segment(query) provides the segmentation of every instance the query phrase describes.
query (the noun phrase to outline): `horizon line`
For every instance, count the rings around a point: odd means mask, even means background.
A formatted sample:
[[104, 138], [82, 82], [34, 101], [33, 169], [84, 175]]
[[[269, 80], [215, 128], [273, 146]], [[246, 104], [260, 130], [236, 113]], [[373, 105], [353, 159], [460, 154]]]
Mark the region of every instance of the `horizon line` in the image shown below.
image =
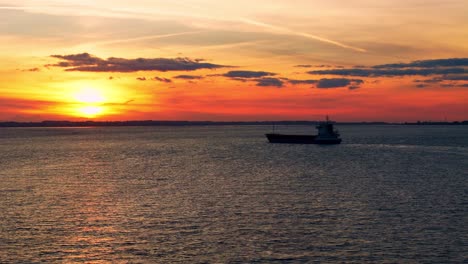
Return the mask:
[[[100, 126], [166, 126], [178, 126], [223, 125], [263, 125], [286, 124], [294, 124], [298, 125], [313, 124], [323, 122], [323, 120], [281, 120], [269, 121], [265, 120], [251, 121], [211, 121], [207, 120], [201, 121], [177, 120], [136, 120], [114, 121], [107, 121], [85, 120], [78, 121], [62, 120], [44, 120], [42, 121], [0, 121], [0, 127], [67, 127]], [[377, 121], [332, 121], [333, 123], [345, 125], [349, 124], [390, 125], [421, 124], [422, 125], [445, 125], [443, 124], [454, 125], [458, 124], [463, 125], [468, 125], [468, 120], [448, 121], [432, 121], [428, 120], [422, 121], [407, 121], [399, 122]]]

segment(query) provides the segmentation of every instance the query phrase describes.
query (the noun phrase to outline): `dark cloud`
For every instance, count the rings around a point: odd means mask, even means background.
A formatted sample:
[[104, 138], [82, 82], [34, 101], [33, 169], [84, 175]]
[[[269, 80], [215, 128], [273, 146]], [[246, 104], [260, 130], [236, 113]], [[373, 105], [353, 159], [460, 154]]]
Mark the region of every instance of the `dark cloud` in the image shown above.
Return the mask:
[[354, 85], [350, 86], [347, 88], [350, 90], [355, 90], [360, 88], [360, 86]]
[[438, 83], [444, 81], [442, 78], [437, 77], [435, 78], [423, 80], [418, 79], [414, 80], [414, 82], [419, 83]]
[[468, 58], [449, 58], [447, 59], [424, 60], [422, 60], [414, 61], [410, 63], [406, 63], [386, 64], [373, 66], [372, 68], [378, 69], [389, 68], [424, 68], [447, 67], [463, 67], [468, 66]]
[[[460, 75], [445, 75], [439, 76], [429, 79], [422, 80], [418, 79], [414, 80], [415, 83], [426, 84], [437, 84], [441, 87], [447, 88], [456, 87], [464, 87], [463, 84], [458, 84], [461, 82], [468, 81], [468, 75], [464, 74]], [[421, 86], [423, 85], [417, 85], [419, 86], [417, 87]]]
[[357, 86], [355, 85], [362, 84], [364, 80], [356, 79], [337, 78], [333, 78], [329, 79], [325, 78], [324, 79], [320, 79], [317, 84], [317, 88], [326, 89], [331, 88], [335, 88], [346, 87], [350, 85]]
[[306, 84], [310, 85], [314, 85], [318, 88], [332, 88], [347, 87], [351, 89], [358, 89], [360, 84], [364, 83], [364, 81], [360, 79], [337, 78], [314, 80], [315, 79], [299, 80], [291, 79], [280, 77], [282, 78], [268, 77], [263, 77], [261, 78], [231, 78], [232, 80], [243, 81], [241, 82], [253, 81], [257, 82], [255, 86], [264, 86], [283, 87], [285, 82], [295, 85]]
[[345, 76], [368, 77], [384, 77], [407, 76], [417, 76], [415, 75], [424, 76], [435, 75], [456, 74], [460, 74], [467, 73], [468, 71], [463, 68], [439, 68], [417, 69], [372, 69], [350, 68], [345, 69], [337, 69], [323, 70], [309, 71], [308, 74], [321, 75], [338, 75]]
[[442, 84], [439, 86], [446, 88], [451, 88], [456, 86], [456, 84], [452, 83], [448, 83], [450, 84]]
[[93, 65], [102, 64], [106, 61], [102, 59], [92, 55], [88, 53], [79, 53], [81, 54], [61, 55], [51, 55], [51, 57], [63, 60], [65, 60], [55, 65], [47, 65], [50, 66], [54, 66], [65, 67], [74, 66]]
[[177, 75], [179, 76], [175, 76], [172, 78], [179, 79], [193, 80], [202, 79], [203, 77], [204, 76], [188, 75]]
[[310, 74], [350, 76], [369, 77], [386, 77], [409, 76], [421, 76], [440, 75], [453, 76], [450, 78], [458, 78], [454, 76], [467, 73], [468, 71], [465, 67], [468, 67], [468, 58], [451, 58], [449, 59], [425, 60], [414, 61], [409, 63], [384, 64], [367, 67], [361, 66], [355, 66], [351, 68], [345, 68], [339, 69], [338, 67], [333, 69], [309, 71]]
[[137, 77], [136, 79], [140, 81], [146, 81], [146, 77]]
[[424, 88], [428, 86], [427, 84], [419, 84], [415, 86], [418, 88]]
[[33, 68], [21, 70], [24, 72], [39, 72], [40, 70], [40, 69], [36, 67], [37, 68]]
[[449, 75], [447, 76], [443, 76], [443, 79], [447, 80], [458, 81], [468, 81], [468, 75]]
[[201, 59], [177, 58], [170, 59], [168, 58], [145, 58], [129, 59], [112, 57], [107, 59], [103, 59], [87, 53], [80, 53], [82, 54], [62, 55], [52, 55], [51, 57], [63, 60], [55, 64], [50, 64], [45, 66], [63, 67], [68, 71], [102, 72], [125, 72], [148, 71], [191, 71], [201, 69], [213, 69], [222, 68], [227, 66], [201, 62]]
[[157, 76], [151, 79], [153, 80], [167, 83], [171, 83], [172, 81], [171, 79], [158, 77]]
[[307, 64], [303, 64], [301, 65], [296, 65], [293, 67], [302, 68], [310, 68], [314, 66]]
[[230, 78], [259, 78], [269, 76], [274, 76], [277, 74], [275, 73], [268, 72], [262, 71], [230, 71], [226, 73], [222, 75], [222, 76]]
[[277, 88], [283, 87], [283, 83], [284, 84], [282, 80], [278, 78], [274, 78], [266, 77], [267, 78], [256, 79], [257, 83], [256, 86], [260, 86], [265, 87], [263, 86], [268, 86], [279, 87]]
[[464, 84], [461, 84], [457, 86], [460, 87], [468, 88], [468, 83]]

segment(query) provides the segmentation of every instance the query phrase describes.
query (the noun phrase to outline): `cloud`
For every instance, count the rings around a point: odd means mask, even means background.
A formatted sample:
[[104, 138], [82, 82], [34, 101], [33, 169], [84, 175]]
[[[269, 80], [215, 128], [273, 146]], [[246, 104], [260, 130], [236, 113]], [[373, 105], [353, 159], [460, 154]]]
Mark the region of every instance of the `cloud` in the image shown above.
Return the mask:
[[443, 79], [447, 80], [458, 81], [468, 81], [468, 75], [449, 75], [447, 76], [443, 76]]
[[230, 78], [258, 78], [270, 76], [274, 76], [277, 74], [275, 73], [268, 72], [262, 71], [230, 71], [226, 73], [222, 75], [222, 76]]
[[459, 87], [463, 87], [468, 88], [468, 83], [464, 84], [461, 84], [457, 86]]
[[438, 83], [444, 81], [442, 78], [437, 77], [435, 78], [423, 80], [421, 80], [417, 79], [413, 81], [416, 83]]
[[468, 71], [463, 68], [439, 68], [417, 69], [368, 69], [346, 68], [344, 69], [338, 69], [322, 70], [310, 71], [307, 73], [317, 75], [338, 75], [345, 76], [368, 77], [384, 77], [407, 76], [417, 76], [415, 75], [424, 76], [435, 75], [456, 74], [460, 74], [467, 73]]
[[39, 68], [35, 67], [36, 68], [24, 69], [21, 71], [25, 72], [38, 72], [41, 70]]
[[105, 62], [105, 60], [99, 58], [88, 53], [79, 53], [81, 54], [61, 55], [51, 55], [51, 57], [60, 59], [65, 61], [55, 65], [49, 65], [52, 66], [66, 67], [73, 66], [81, 66], [86, 65], [101, 64]]
[[417, 79], [412, 82], [423, 84], [439, 84], [440, 87], [453, 87], [457, 86], [457, 84], [461, 82], [468, 81], [468, 75], [462, 75], [445, 75], [439, 76], [429, 79], [423, 79], [425, 80]]
[[446, 88], [451, 88], [457, 86], [455, 84], [451, 83], [447, 84], [442, 84], [439, 86]]
[[325, 79], [320, 79], [317, 84], [317, 88], [323, 89], [334, 88], [346, 87], [349, 85], [353, 85], [355, 86], [363, 83], [363, 80], [357, 79], [336, 78], [330, 78], [332, 79], [323, 78]]
[[263, 87], [268, 86], [279, 87], [277, 88], [283, 87], [283, 81], [277, 78], [273, 78], [267, 77], [268, 78], [263, 78], [255, 80], [257, 81], [257, 82], [256, 86], [260, 86]]
[[[315, 65], [315, 67], [320, 68], [329, 68], [333, 66], [329, 65]], [[337, 66], [340, 67], [342, 66]]]
[[178, 79], [194, 80], [198, 79], [202, 79], [204, 78], [203, 76], [189, 75], [180, 75], [172, 77]]
[[301, 65], [296, 65], [293, 67], [302, 68], [310, 68], [314, 66], [307, 64], [303, 64]]
[[19, 111], [30, 110], [39, 110], [54, 107], [60, 104], [60, 103], [55, 101], [39, 100], [32, 100], [20, 98], [4, 97], [0, 97], [0, 106], [2, 110], [15, 111], [15, 112]]
[[125, 72], [148, 71], [192, 71], [200, 69], [216, 69], [230, 66], [219, 65], [203, 62], [199, 59], [194, 60], [187, 58], [142, 58], [130, 59], [111, 57], [107, 59], [103, 59], [87, 53], [80, 53], [82, 54], [62, 55], [51, 55], [51, 57], [63, 60], [55, 64], [50, 64], [45, 66], [50, 66], [66, 68], [66, 71], [100, 72]]
[[146, 77], [137, 77], [136, 79], [140, 81], [146, 81]]
[[[422, 76], [439, 75], [452, 76], [449, 78], [456, 78], [452, 80], [465, 80], [466, 77], [456, 77], [457, 75], [468, 73], [468, 58], [451, 58], [449, 59], [425, 60], [420, 60], [407, 63], [385, 64], [367, 67], [357, 66], [350, 68], [320, 70], [308, 71], [309, 74], [350, 76], [369, 77], [384, 77], [407, 76]], [[435, 78], [433, 82], [437, 82]]]
[[463, 67], [468, 66], [468, 58], [450, 58], [448, 59], [423, 60], [419, 60], [408, 63], [385, 64], [373, 66], [372, 68], [378, 69], [387, 68], [415, 68], [413, 67], [420, 68], [424, 68], [447, 67]]
[[364, 81], [360, 79], [337, 78], [333, 78], [329, 79], [325, 78], [318, 80], [311, 79], [303, 80], [299, 80], [284, 78], [265, 77], [259, 78], [241, 78], [237, 77], [235, 78], [230, 78], [230, 79], [244, 82], [251, 81], [255, 81], [257, 86], [264, 86], [283, 87], [285, 82], [295, 85], [299, 85], [304, 84], [314, 85], [318, 88], [332, 88], [347, 87], [351, 89], [358, 89], [360, 84], [364, 83]]
[[262, 71], [235, 70], [237, 71], [230, 71], [226, 73], [219, 75], [218, 74], [209, 76], [221, 76], [226, 77], [232, 80], [244, 82], [252, 81], [256, 81], [256, 86], [265, 87], [271, 86], [274, 87], [283, 87], [284, 83], [283, 79], [284, 80], [289, 80], [286, 78], [274, 78], [270, 76], [276, 76], [276, 73]]
[[153, 80], [167, 83], [171, 83], [172, 81], [171, 79], [158, 77], [157, 76], [151, 79]]

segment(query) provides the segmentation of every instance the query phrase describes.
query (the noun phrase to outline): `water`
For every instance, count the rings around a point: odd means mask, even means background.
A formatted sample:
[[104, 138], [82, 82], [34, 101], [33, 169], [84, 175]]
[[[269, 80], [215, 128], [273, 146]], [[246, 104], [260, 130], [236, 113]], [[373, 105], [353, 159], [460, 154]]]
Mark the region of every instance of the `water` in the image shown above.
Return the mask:
[[[9, 128], [0, 130], [0, 263], [78, 262], [105, 263], [307, 263], [312, 262], [335, 263], [462, 263], [468, 261], [468, 126], [338, 126], [344, 138], [343, 144], [335, 146], [267, 144], [263, 134], [272, 130], [268, 126], [208, 127], [63, 128]], [[312, 128], [283, 126], [279, 130], [300, 133]]]

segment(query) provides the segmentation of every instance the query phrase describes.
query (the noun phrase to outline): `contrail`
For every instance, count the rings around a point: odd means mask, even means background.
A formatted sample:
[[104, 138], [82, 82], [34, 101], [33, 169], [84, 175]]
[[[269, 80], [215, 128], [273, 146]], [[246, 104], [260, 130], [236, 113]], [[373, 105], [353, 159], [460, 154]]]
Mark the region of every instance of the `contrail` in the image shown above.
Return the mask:
[[287, 28], [281, 27], [276, 26], [257, 21], [245, 18], [240, 18], [240, 22], [241, 21], [245, 23], [262, 27], [272, 29], [276, 31], [287, 33], [287, 34], [300, 36], [311, 39], [317, 40], [322, 42], [327, 43], [344, 48], [349, 49], [360, 52], [367, 52], [367, 50], [360, 48], [348, 45], [332, 40], [328, 39], [318, 36], [307, 33], [301, 32], [297, 32]]
[[189, 32], [172, 33], [168, 34], [156, 35], [137, 37], [133, 38], [122, 39], [103, 41], [96, 42], [81, 44], [77, 46], [79, 47], [94, 46], [106, 45], [120, 43], [131, 42], [144, 40], [155, 39], [159, 39], [173, 37], [187, 35], [196, 34], [206, 32], [204, 31], [187, 31]]
[[0, 9], [15, 10], [23, 10], [26, 8], [21, 7], [7, 6], [0, 6]]

